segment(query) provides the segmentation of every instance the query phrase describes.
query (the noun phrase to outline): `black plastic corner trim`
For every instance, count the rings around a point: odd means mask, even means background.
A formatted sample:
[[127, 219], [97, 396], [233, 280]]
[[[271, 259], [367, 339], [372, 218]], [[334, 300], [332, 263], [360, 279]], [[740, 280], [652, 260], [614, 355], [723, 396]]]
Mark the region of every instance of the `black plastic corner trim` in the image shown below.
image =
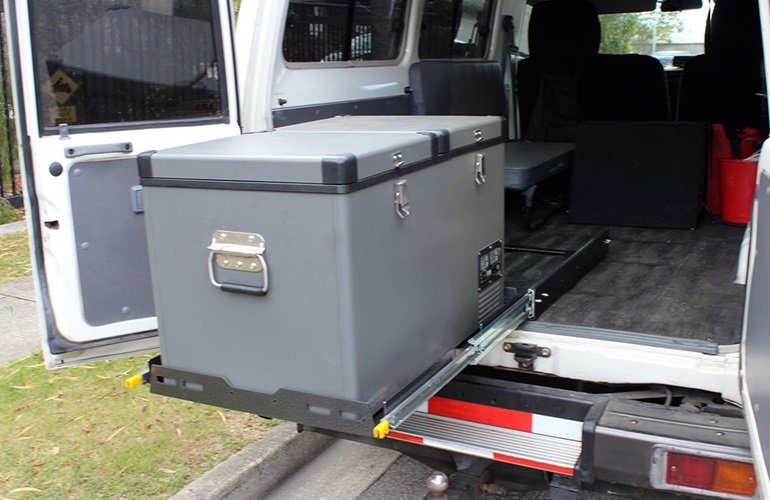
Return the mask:
[[138, 164], [138, 170], [140, 178], [151, 178], [153, 177], [152, 173], [151, 156], [158, 151], [152, 150], [150, 151], [142, 152], [137, 156]]
[[595, 454], [596, 428], [600, 419], [603, 415], [609, 400], [608, 398], [599, 398], [592, 406], [585, 417], [583, 426], [582, 437], [582, 451], [576, 467], [576, 472], [579, 479], [585, 482], [593, 482], [595, 478], [595, 472], [594, 468]]
[[322, 160], [322, 183], [328, 185], [333, 185], [352, 184], [358, 181], [357, 159], [355, 155], [347, 153], [338, 155], [324, 157]]
[[450, 152], [450, 134], [448, 130], [444, 129], [439, 129], [435, 130], [423, 131], [417, 133], [430, 137], [431, 141], [431, 152], [433, 156], [444, 154]]

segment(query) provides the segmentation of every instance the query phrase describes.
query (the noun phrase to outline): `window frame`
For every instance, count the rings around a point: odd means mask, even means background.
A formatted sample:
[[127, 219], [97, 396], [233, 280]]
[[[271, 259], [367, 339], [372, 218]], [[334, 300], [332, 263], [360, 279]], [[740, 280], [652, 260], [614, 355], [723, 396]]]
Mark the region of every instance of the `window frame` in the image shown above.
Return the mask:
[[[497, 10], [498, 0], [489, 0], [488, 32], [483, 49], [482, 55], [475, 57], [424, 57], [420, 52], [422, 37], [422, 25], [418, 31], [418, 37], [415, 49], [416, 54], [419, 60], [452, 61], [481, 61], [488, 60], [493, 37], [495, 14]], [[425, 11], [425, 2], [420, 15], [421, 26]], [[451, 47], [454, 49], [454, 39]]]
[[[220, 98], [219, 116], [201, 117], [167, 118], [167, 119], [75, 124], [67, 124], [68, 133], [88, 133], [107, 132], [125, 130], [143, 130], [155, 128], [167, 128], [230, 123], [230, 101], [231, 97], [228, 92], [227, 70], [225, 66], [227, 59], [225, 55], [225, 42], [222, 29], [222, 14], [217, 0], [209, 0], [212, 10], [211, 20], [214, 52], [218, 69], [218, 78]], [[62, 125], [51, 126], [46, 123], [41, 98], [43, 91], [39, 88], [34, 88], [34, 97], [39, 137], [58, 135]], [[37, 48], [36, 33], [30, 28], [29, 37], [32, 57], [31, 64], [34, 82], [39, 82], [38, 62], [35, 58]], [[30, 24], [34, 21], [32, 6], [28, 4]], [[227, 19], [233, 19], [229, 11]]]
[[[322, 61], [292, 62], [286, 60], [283, 49], [286, 32], [286, 17], [284, 20], [280, 38], [280, 57], [285, 67], [289, 69], [313, 69], [326, 68], [333, 69], [361, 67], [373, 67], [398, 66], [404, 59], [406, 52], [407, 35], [409, 30], [409, 22], [413, 0], [404, 0], [404, 4], [403, 29], [401, 30], [398, 56], [393, 59], [386, 59], [362, 61], [356, 61], [352, 60], [344, 61], [330, 61], [326, 62]], [[291, 0], [287, 3], [290, 7]]]

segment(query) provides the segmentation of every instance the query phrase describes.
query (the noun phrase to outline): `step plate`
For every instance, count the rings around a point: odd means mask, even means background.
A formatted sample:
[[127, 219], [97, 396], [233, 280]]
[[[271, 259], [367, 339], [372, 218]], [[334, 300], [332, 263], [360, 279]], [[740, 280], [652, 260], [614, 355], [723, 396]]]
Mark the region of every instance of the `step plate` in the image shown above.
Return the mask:
[[582, 432], [583, 422], [471, 403], [435, 396], [399, 426], [398, 431], [392, 431], [388, 437], [394, 439], [536, 469], [572, 476], [582, 450]]

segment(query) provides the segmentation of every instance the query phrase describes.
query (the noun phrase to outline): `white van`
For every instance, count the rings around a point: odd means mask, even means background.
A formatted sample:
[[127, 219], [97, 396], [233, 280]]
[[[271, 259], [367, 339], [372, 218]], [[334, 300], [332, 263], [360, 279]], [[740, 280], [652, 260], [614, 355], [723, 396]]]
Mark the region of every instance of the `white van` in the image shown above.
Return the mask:
[[[620, 20], [651, 31], [653, 38], [623, 39], [628, 52], [659, 53], [678, 50], [662, 27], [690, 28], [700, 0], [242, 0], [237, 16], [227, 0], [5, 0], [28, 217], [46, 364], [54, 368], [161, 349], [146, 378], [153, 392], [297, 421], [305, 428], [381, 445], [457, 465], [464, 456], [504, 464], [512, 475], [522, 466], [552, 473], [554, 490], [576, 491], [581, 483], [603, 480], [678, 493], [726, 498], [768, 497], [767, 436], [770, 258], [762, 249], [770, 244], [770, 161], [766, 150], [759, 157], [753, 205], [735, 200], [746, 195], [744, 164], [719, 167], [718, 143], [737, 159], [769, 132], [763, 53], [770, 53], [770, 3], [722, 0], [704, 11], [705, 53], [663, 68], [652, 55], [604, 53]], [[471, 180], [484, 184], [487, 170], [502, 169], [505, 189], [504, 284], [506, 307], [495, 320], [479, 314], [476, 331], [427, 371], [365, 413], [349, 418], [346, 403], [318, 393], [286, 401], [229, 384], [226, 363], [213, 363], [200, 373], [164, 364], [164, 354], [185, 332], [164, 330], [159, 290], [171, 287], [182, 303], [190, 290], [159, 277], [157, 249], [188, 250], [171, 235], [146, 230], [148, 188], [191, 188], [139, 165], [143, 153], [255, 133], [325, 134], [322, 127], [347, 127], [351, 143], [358, 141], [356, 114], [395, 130], [406, 116], [431, 115], [432, 125], [461, 116], [495, 116], [502, 125], [490, 142], [505, 151], [505, 161], [492, 165], [476, 155]], [[268, 260], [253, 267], [264, 272], [265, 294], [271, 246], [234, 248], [208, 240], [197, 251]], [[172, 211], [209, 236], [222, 228], [206, 221], [212, 206], [191, 202]], [[194, 280], [212, 289], [226, 265], [204, 261]], [[394, 217], [411, 217], [403, 183], [387, 200]], [[472, 263], [471, 273], [488, 272], [492, 254], [485, 255]], [[409, 179], [394, 151], [395, 178]], [[237, 179], [219, 179], [233, 192], [243, 190]], [[405, 352], [421, 352], [417, 342], [399, 347]], [[228, 319], [222, 328], [253, 328]], [[280, 274], [272, 273], [270, 287], [281, 288]], [[228, 353], [211, 351], [210, 360], [227, 359]], [[491, 139], [475, 129], [477, 143]], [[256, 235], [258, 228], [233, 229]]]

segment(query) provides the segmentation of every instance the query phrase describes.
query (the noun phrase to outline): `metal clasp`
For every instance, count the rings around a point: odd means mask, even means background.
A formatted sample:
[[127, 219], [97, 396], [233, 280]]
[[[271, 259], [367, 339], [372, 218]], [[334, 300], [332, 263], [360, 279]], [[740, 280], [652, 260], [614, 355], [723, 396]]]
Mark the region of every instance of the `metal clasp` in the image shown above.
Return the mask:
[[395, 167], [398, 168], [402, 167], [405, 163], [404, 156], [402, 152], [399, 151], [392, 154], [392, 160]]
[[406, 179], [394, 182], [394, 201], [395, 211], [399, 218], [404, 219], [410, 215], [410, 211], [407, 187], [407, 180]]
[[[268, 291], [269, 284], [267, 263], [264, 257], [265, 249], [265, 240], [260, 234], [218, 230], [213, 233], [211, 243], [207, 248], [209, 250], [208, 269], [210, 282], [215, 287], [223, 290], [254, 295], [265, 295]], [[214, 263], [218, 268], [255, 273], [263, 272], [263, 278], [261, 288], [249, 285], [238, 285], [227, 283], [220, 283], [215, 276]]]
[[474, 169], [475, 181], [477, 185], [482, 185], [486, 183], [487, 179], [485, 163], [485, 155], [482, 153], [477, 153], [475, 156], [475, 167]]
[[481, 129], [477, 129], [473, 131], [474, 136], [474, 140], [477, 142], [481, 142], [483, 139], [483, 133]]

